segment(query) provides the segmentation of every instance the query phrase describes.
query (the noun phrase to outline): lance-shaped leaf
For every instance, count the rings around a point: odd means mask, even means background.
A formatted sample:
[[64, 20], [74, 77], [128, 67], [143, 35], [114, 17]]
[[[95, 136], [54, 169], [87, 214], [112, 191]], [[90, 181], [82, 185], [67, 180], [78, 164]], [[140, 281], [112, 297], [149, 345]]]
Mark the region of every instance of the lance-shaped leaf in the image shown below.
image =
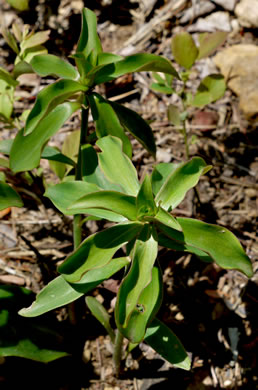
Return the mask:
[[158, 241], [159, 245], [176, 251], [188, 252], [193, 254], [199, 257], [202, 261], [209, 262], [213, 262], [213, 260], [207, 253], [203, 251], [198, 248], [192, 246], [185, 243], [172, 240], [167, 236], [165, 234], [159, 233], [158, 234]]
[[64, 60], [54, 55], [47, 54], [41, 55], [34, 56], [30, 63], [30, 64], [34, 71], [42, 77], [48, 76], [50, 75], [54, 75], [61, 78], [75, 80], [79, 78], [79, 74], [77, 70], [71, 64]]
[[115, 333], [113, 329], [111, 328], [110, 323], [110, 316], [107, 311], [104, 307], [96, 298], [89, 296], [87, 297], [86, 298], [86, 303], [91, 312], [94, 316], [104, 327], [110, 336], [111, 342], [115, 343]]
[[193, 159], [188, 162], [180, 164], [177, 169], [174, 170], [164, 183], [157, 194], [155, 199], [157, 203], [161, 204], [162, 207], [167, 210], [170, 208], [172, 209], [176, 207], [184, 198], [187, 191], [198, 183], [200, 176], [207, 172], [207, 171], [211, 169], [211, 166], [207, 166], [203, 159], [198, 157], [194, 157]]
[[151, 128], [143, 118], [134, 111], [128, 108], [114, 102], [110, 102], [118, 117], [121, 123], [130, 134], [132, 134], [142, 145], [145, 148], [155, 157], [156, 153], [156, 148], [154, 136]]
[[227, 269], [236, 269], [251, 277], [253, 273], [251, 261], [245, 253], [238, 239], [228, 230], [226, 228], [215, 225], [209, 224], [193, 219], [181, 218], [177, 218], [177, 220], [180, 224], [182, 228], [182, 233], [178, 231], [169, 228], [164, 225], [159, 225], [160, 230], [171, 239], [197, 248], [205, 252], [220, 266]]
[[0, 68], [0, 79], [3, 80], [9, 85], [13, 87], [15, 87], [20, 83], [14, 79], [11, 74], [1, 67]]
[[116, 137], [109, 136], [102, 138], [96, 142], [97, 145], [103, 152], [98, 154], [99, 162], [101, 168], [107, 178], [113, 183], [118, 183], [125, 193], [129, 195], [136, 196], [138, 192], [140, 185], [138, 181], [137, 174], [136, 170], [129, 158], [122, 152], [122, 143], [120, 139]]
[[21, 130], [16, 136], [12, 145], [10, 156], [10, 168], [15, 172], [30, 170], [38, 166], [40, 159], [41, 151], [44, 145], [49, 139], [52, 136], [58, 131], [69, 117], [80, 107], [80, 103], [68, 103], [68, 102], [57, 106], [45, 117], [41, 120], [34, 132], [28, 135], [24, 136], [24, 130]]
[[167, 179], [178, 166], [180, 164], [168, 163], [160, 163], [154, 167], [153, 171], [151, 176], [152, 188], [154, 195], [157, 195], [160, 189]]
[[89, 270], [102, 267], [109, 263], [116, 251], [129, 241], [130, 241], [141, 231], [143, 226], [141, 223], [133, 222], [129, 222], [114, 226], [105, 230], [92, 235], [82, 242], [82, 243], [72, 254], [68, 256], [65, 262], [59, 267], [58, 271], [63, 274], [65, 279], [70, 282], [78, 282], [85, 273]]
[[157, 208], [154, 200], [150, 178], [148, 175], [146, 175], [142, 184], [139, 190], [136, 200], [137, 213], [137, 217], [140, 219], [145, 217], [146, 216], [151, 217], [156, 215], [158, 209]]
[[200, 45], [199, 47], [199, 51], [198, 58], [196, 59], [201, 59], [209, 56], [220, 46], [224, 43], [227, 37], [228, 33], [224, 31], [215, 31], [217, 32], [199, 34], [198, 40]]
[[198, 56], [198, 48], [197, 48], [191, 35], [187, 32], [182, 32], [180, 33], [175, 35], [172, 39], [171, 44], [172, 52], [176, 62], [187, 69], [190, 69], [194, 63]]
[[30, 307], [21, 309], [18, 313], [25, 317], [36, 317], [52, 310], [70, 303], [76, 300], [93, 289], [105, 280], [109, 278], [114, 274], [124, 267], [129, 264], [128, 258], [124, 257], [122, 258], [118, 258], [111, 260], [111, 262], [105, 266], [97, 269], [91, 270], [84, 275], [79, 283], [69, 284], [61, 275], [54, 279], [38, 293], [36, 299]]
[[68, 210], [80, 210], [80, 213], [86, 213], [88, 208], [97, 208], [112, 211], [123, 216], [132, 221], [136, 220], [137, 217], [136, 198], [125, 194], [114, 191], [99, 191], [97, 192], [93, 192], [83, 196], [74, 202], [69, 206]]
[[123, 150], [130, 158], [132, 155], [132, 147], [130, 142], [128, 138], [125, 133], [124, 129], [120, 122], [118, 117], [115, 112], [110, 103], [98, 94], [93, 94], [88, 97], [90, 106], [92, 111], [93, 118], [95, 122], [96, 126], [96, 133], [99, 139], [108, 135], [116, 136], [121, 139], [123, 143]]
[[103, 52], [98, 54], [98, 61], [96, 69], [98, 66], [102, 66], [105, 65], [119, 61], [123, 59], [123, 57], [115, 54], [106, 52]]
[[175, 366], [181, 368], [185, 370], [190, 370], [191, 362], [182, 344], [175, 334], [162, 322], [155, 318], [147, 329], [144, 341], [148, 343], [155, 351], [159, 353], [162, 357]]
[[[141, 307], [137, 307], [140, 301], [140, 298], [143, 291], [150, 283], [152, 279], [152, 269], [157, 256], [158, 245], [150, 230], [150, 226], [146, 225], [140, 237], [136, 241], [133, 249], [132, 264], [129, 272], [121, 284], [118, 295], [115, 312], [116, 323], [119, 330], [127, 337], [127, 329], [130, 322], [130, 331], [131, 327], [130, 319], [133, 313]], [[142, 316], [144, 321], [148, 321], [154, 307], [152, 307], [149, 312], [147, 309], [147, 316]], [[135, 334], [137, 341], [131, 339], [129, 340], [135, 343], [140, 341], [144, 335], [144, 332], [139, 335], [139, 340]], [[142, 332], [144, 327], [140, 326]]]
[[145, 53], [131, 55], [126, 57], [122, 60], [112, 64], [108, 64], [97, 72], [94, 79], [94, 84], [96, 85], [105, 82], [110, 81], [127, 73], [139, 72], [144, 71], [150, 71], [167, 73], [172, 75], [179, 79], [180, 78], [177, 72], [172, 65], [170, 61], [162, 57], [153, 54]]
[[78, 43], [76, 53], [83, 53], [85, 59], [88, 59], [91, 53], [95, 53], [96, 54], [89, 59], [92, 65], [95, 66], [97, 61], [98, 54], [102, 52], [102, 48], [100, 40], [97, 33], [97, 21], [96, 16], [89, 8], [84, 8], [82, 12], [82, 25], [80, 37]]
[[35, 104], [32, 109], [27, 119], [25, 127], [25, 133], [26, 135], [32, 132], [41, 122], [50, 109], [53, 110], [56, 106], [60, 104], [73, 95], [78, 92], [87, 89], [83, 85], [75, 81], [71, 80], [67, 80], [63, 79], [65, 80], [60, 80], [46, 87], [40, 91], [37, 97]]
[[201, 107], [215, 101], [219, 99], [224, 95], [226, 88], [226, 84], [224, 78], [221, 74], [213, 74], [206, 76], [201, 82], [197, 90], [196, 95], [195, 95], [192, 103], [194, 106]]
[[[156, 314], [160, 306], [162, 299], [162, 275], [160, 269], [157, 267], [152, 267], [152, 278], [150, 283], [144, 288], [139, 297], [136, 306], [132, 312], [130, 318], [126, 327], [122, 329], [123, 335], [133, 343], [138, 343], [142, 341], [144, 337], [146, 329], [149, 323]], [[119, 304], [121, 305], [121, 301], [117, 301], [117, 310], [120, 311]]]
[[0, 182], [0, 210], [2, 210], [9, 207], [21, 207], [23, 206], [23, 202], [19, 195], [18, 194], [12, 187], [5, 183], [1, 181]]
[[56, 185], [48, 188], [45, 194], [63, 214], [68, 215], [72, 215], [80, 213], [84, 213], [93, 216], [106, 219], [110, 221], [117, 222], [122, 222], [126, 219], [112, 211], [101, 209], [94, 208], [76, 207], [76, 209], [70, 209], [70, 206], [77, 200], [89, 193], [96, 193], [99, 189], [94, 183], [90, 183], [81, 181], [71, 181], [69, 182], [63, 182]]
[[21, 50], [21, 54], [24, 53], [25, 50], [41, 45], [46, 42], [49, 38], [50, 32], [50, 30], [46, 30], [48, 31], [42, 31], [31, 34], [30, 34], [21, 42], [20, 46]]
[[153, 220], [156, 221], [160, 222], [165, 225], [177, 230], [182, 231], [181, 225], [180, 225], [175, 217], [174, 217], [168, 212], [161, 207], [159, 207], [158, 211], [155, 216]]
[[75, 167], [76, 165], [76, 163], [71, 159], [63, 154], [57, 149], [53, 147], [49, 146], [46, 146], [43, 150], [41, 156], [42, 159], [48, 159], [46, 160], [56, 161], [65, 164], [70, 165]]

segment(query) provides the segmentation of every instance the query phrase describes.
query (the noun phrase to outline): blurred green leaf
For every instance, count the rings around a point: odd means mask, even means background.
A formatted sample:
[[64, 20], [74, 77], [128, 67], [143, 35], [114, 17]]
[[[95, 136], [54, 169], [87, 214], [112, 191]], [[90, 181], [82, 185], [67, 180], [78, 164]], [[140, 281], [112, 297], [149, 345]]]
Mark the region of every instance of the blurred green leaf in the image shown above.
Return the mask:
[[[1, 33], [3, 36], [6, 42], [13, 51], [18, 55], [19, 53], [19, 49], [16, 41], [15, 38], [11, 32], [6, 28], [2, 26], [1, 29]], [[15, 1], [18, 2], [18, 1], [19, 0]]]
[[118, 117], [121, 123], [125, 128], [131, 134], [141, 143], [143, 147], [147, 150], [155, 157], [156, 153], [156, 148], [154, 136], [151, 128], [143, 118], [134, 111], [128, 108], [114, 102], [110, 102], [110, 103]]
[[198, 183], [200, 176], [204, 174], [211, 169], [211, 166], [207, 166], [203, 159], [199, 157], [195, 157], [188, 162], [180, 164], [174, 171], [169, 175], [157, 194], [155, 199], [157, 204], [161, 204], [162, 207], [167, 210], [170, 208], [173, 209], [183, 200], [188, 190], [193, 187]]
[[9, 207], [21, 207], [23, 206], [23, 202], [19, 195], [18, 194], [12, 187], [5, 183], [0, 181], [0, 210], [2, 210]]
[[28, 9], [29, 9], [29, 0], [6, 0], [10, 5], [20, 11], [24, 11]]
[[168, 117], [168, 120], [175, 126], [181, 126], [181, 121], [179, 108], [172, 104], [169, 104], [167, 113]]
[[151, 89], [156, 92], [167, 94], [169, 95], [174, 93], [176, 91], [171, 87], [169, 87], [165, 85], [156, 83], [152, 83], [150, 86]]
[[14, 172], [18, 172], [30, 170], [38, 166], [40, 159], [41, 151], [46, 142], [59, 130], [68, 118], [80, 107], [80, 103], [68, 103], [68, 102], [57, 106], [46, 116], [42, 119], [34, 131], [30, 134], [25, 136], [23, 129], [17, 133], [17, 134], [12, 145], [10, 156], [10, 167]]
[[110, 337], [112, 343], [116, 342], [115, 341], [115, 333], [113, 329], [111, 328], [110, 323], [110, 316], [107, 311], [104, 307], [96, 298], [90, 296], [86, 296], [86, 303], [88, 307], [93, 315], [103, 326], [106, 330]]
[[30, 64], [23, 60], [14, 65], [13, 72], [12, 72], [15, 79], [17, 79], [20, 75], [30, 73], [34, 73], [33, 69]]
[[198, 56], [198, 48], [197, 48], [191, 35], [187, 32], [182, 32], [173, 36], [171, 43], [172, 53], [174, 57], [176, 62], [187, 69], [190, 69], [194, 63]]
[[198, 58], [196, 59], [201, 59], [209, 56], [220, 46], [224, 43], [228, 35], [228, 33], [224, 31], [215, 31], [217, 32], [209, 33], [205, 33], [199, 34], [199, 51]]
[[20, 45], [21, 49], [21, 54], [24, 53], [25, 50], [28, 49], [41, 45], [46, 42], [49, 38], [50, 32], [52, 31], [48, 30], [46, 31], [42, 31], [31, 34], [22, 41]]
[[113, 183], [119, 183], [125, 193], [129, 195], [136, 196], [138, 192], [140, 185], [138, 181], [137, 174], [136, 170], [129, 158], [122, 152], [122, 143], [120, 139], [112, 136], [108, 136], [98, 140], [96, 144], [103, 152], [98, 154], [99, 162], [101, 168], [107, 178]]
[[0, 79], [0, 119], [2, 115], [6, 120], [10, 120], [13, 111], [14, 97], [14, 87], [10, 86], [6, 81]]
[[42, 77], [48, 76], [50, 75], [54, 75], [61, 78], [75, 80], [79, 78], [79, 74], [77, 70], [71, 64], [64, 60], [54, 55], [47, 54], [41, 55], [34, 56], [30, 63], [30, 64], [34, 71]]
[[0, 79], [5, 81], [9, 86], [16, 87], [19, 83], [19, 82], [15, 80], [11, 74], [1, 67], [0, 68]]
[[224, 95], [226, 88], [226, 84], [224, 78], [221, 74], [212, 74], [207, 76], [201, 81], [193, 100], [192, 105], [199, 107], [201, 107], [217, 100], [224, 96]]
[[119, 224], [105, 230], [92, 235], [82, 242], [80, 246], [70, 255], [68, 256], [66, 260], [58, 269], [58, 270], [68, 282], [78, 282], [86, 272], [92, 269], [103, 267], [108, 264], [118, 249], [130, 241], [141, 231], [143, 226], [141, 223], [133, 222], [126, 222], [128, 223]]
[[169, 362], [175, 366], [185, 370], [190, 370], [191, 362], [183, 346], [180, 341], [174, 333], [162, 322], [155, 318], [147, 329], [144, 341], [148, 343], [153, 349], [165, 359]]

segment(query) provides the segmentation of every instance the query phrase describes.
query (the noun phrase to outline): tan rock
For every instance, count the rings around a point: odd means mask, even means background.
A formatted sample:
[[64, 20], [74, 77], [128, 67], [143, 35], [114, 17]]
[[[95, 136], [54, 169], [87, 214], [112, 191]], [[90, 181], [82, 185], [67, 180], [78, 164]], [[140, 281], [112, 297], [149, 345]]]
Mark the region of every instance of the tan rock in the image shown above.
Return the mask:
[[245, 27], [258, 27], [258, 0], [241, 0], [237, 5], [235, 9], [235, 14], [236, 14], [241, 25]]
[[228, 87], [240, 97], [240, 108], [247, 118], [253, 117], [258, 114], [258, 66], [257, 68], [258, 60], [258, 47], [250, 44], [247, 45], [244, 44], [234, 45], [219, 52], [213, 59], [215, 63], [228, 82]]

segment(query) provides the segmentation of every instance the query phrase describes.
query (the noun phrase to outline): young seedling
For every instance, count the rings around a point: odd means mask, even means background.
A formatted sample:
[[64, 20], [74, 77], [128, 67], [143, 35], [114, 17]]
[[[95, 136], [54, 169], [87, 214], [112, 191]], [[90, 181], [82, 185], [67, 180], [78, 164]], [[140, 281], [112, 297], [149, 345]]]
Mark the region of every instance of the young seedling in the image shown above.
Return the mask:
[[214, 33], [203, 33], [198, 36], [199, 46], [197, 47], [191, 35], [186, 32], [179, 33], [172, 38], [171, 45], [172, 52], [174, 59], [184, 70], [179, 73], [181, 81], [180, 89], [179, 90], [172, 87], [173, 80], [173, 76], [169, 75], [162, 76], [157, 73], [153, 73], [153, 77], [156, 81], [151, 84], [151, 88], [155, 91], [167, 94], [177, 94], [181, 100], [181, 106], [180, 110], [174, 103], [169, 105], [167, 113], [169, 121], [180, 130], [184, 138], [185, 150], [185, 155], [188, 160], [189, 156], [189, 135], [186, 126], [186, 122], [188, 115], [188, 111], [189, 107], [203, 107], [219, 99], [224, 95], [226, 87], [224, 77], [220, 74], [211, 74], [205, 77], [200, 83], [194, 95], [188, 91], [187, 85], [192, 67], [197, 61], [209, 56], [226, 40], [227, 33], [219, 31]]

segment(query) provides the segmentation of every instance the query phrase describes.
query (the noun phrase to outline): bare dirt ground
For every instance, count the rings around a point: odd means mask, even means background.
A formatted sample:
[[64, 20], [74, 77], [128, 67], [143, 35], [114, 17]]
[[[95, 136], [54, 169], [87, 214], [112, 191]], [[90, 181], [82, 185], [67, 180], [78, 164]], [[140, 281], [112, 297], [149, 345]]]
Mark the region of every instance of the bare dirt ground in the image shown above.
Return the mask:
[[[0, 386], [4, 389], [64, 389], [119, 390], [175, 389], [186, 390], [235, 389], [252, 390], [258, 388], [257, 361], [257, 272], [251, 281], [237, 271], [226, 271], [213, 264], [202, 263], [194, 256], [161, 249], [159, 260], [164, 273], [164, 301], [158, 316], [178, 335], [192, 359], [192, 370], [188, 372], [173, 368], [144, 344], [126, 358], [124, 373], [120, 379], [113, 378], [109, 338], [96, 320], [91, 317], [83, 300], [78, 304], [83, 319], [72, 329], [68, 322], [66, 309], [60, 309], [43, 319], [48, 322], [56, 317], [73, 350], [73, 355], [45, 365], [19, 358], [5, 358], [0, 366]], [[258, 159], [257, 154], [257, 118], [246, 118], [239, 108], [239, 98], [228, 88], [224, 97], [202, 110], [192, 110], [187, 124], [189, 133], [196, 137], [190, 148], [190, 156], [199, 155], [214, 168], [202, 178], [198, 186], [199, 200], [191, 190], [184, 202], [175, 211], [176, 215], [196, 218], [227, 227], [237, 236], [253, 263], [255, 271], [258, 267], [258, 248], [256, 232]], [[42, 194], [44, 190], [41, 178], [31, 183], [21, 174], [14, 176], [9, 172], [9, 180], [19, 191], [25, 203], [24, 208], [8, 210], [0, 215], [0, 282], [23, 286], [37, 292], [55, 276], [56, 265], [72, 250], [72, 219], [60, 215]], [[95, 11], [98, 17], [100, 35], [104, 50], [125, 55], [137, 52], [147, 52], [163, 55], [172, 60], [170, 41], [173, 34], [181, 30], [193, 31], [197, 21], [223, 11], [230, 21], [235, 20], [234, 10], [225, 9], [216, 2], [202, 1], [215, 5], [199, 16], [197, 12], [187, 16], [198, 1], [149, 0], [135, 1], [99, 0], [95, 2], [84, 1], [84, 5]], [[136, 75], [123, 77], [101, 89], [107, 96], [135, 110], [152, 124], [158, 149], [157, 162], [179, 162], [185, 159], [183, 136], [167, 119], [166, 110], [169, 103], [179, 104], [175, 96], [158, 94], [150, 90], [151, 77], [147, 72]], [[67, 57], [74, 48], [79, 35], [81, 1], [35, 1], [28, 12], [18, 13], [1, 0], [0, 11], [9, 25], [18, 17], [38, 29], [51, 29], [50, 41], [46, 45], [50, 53]], [[24, 81], [25, 87], [21, 86], [22, 99], [16, 102], [16, 110], [21, 112], [30, 106], [38, 91], [40, 80], [29, 74]], [[257, 43], [257, 30], [239, 26], [238, 30], [229, 32], [225, 47], [238, 43]], [[105, 303], [111, 314], [120, 275], [110, 283], [106, 283], [91, 293]], [[154, 160], [133, 140], [134, 150], [133, 160], [140, 174], [152, 168]], [[190, 86], [194, 91], [202, 74], [216, 68], [210, 58], [197, 65], [190, 82]], [[59, 146], [67, 134], [78, 127], [80, 118], [75, 116], [51, 142]], [[11, 71], [13, 55], [0, 37], [0, 64]], [[44, 159], [41, 165], [48, 179], [57, 180]], [[84, 235], [97, 229], [96, 222], [86, 222]], [[2, 129], [0, 137], [4, 139], [15, 135], [16, 131]], [[42, 264], [47, 264], [47, 273], [42, 272]], [[52, 80], [43, 79], [46, 84]]]

